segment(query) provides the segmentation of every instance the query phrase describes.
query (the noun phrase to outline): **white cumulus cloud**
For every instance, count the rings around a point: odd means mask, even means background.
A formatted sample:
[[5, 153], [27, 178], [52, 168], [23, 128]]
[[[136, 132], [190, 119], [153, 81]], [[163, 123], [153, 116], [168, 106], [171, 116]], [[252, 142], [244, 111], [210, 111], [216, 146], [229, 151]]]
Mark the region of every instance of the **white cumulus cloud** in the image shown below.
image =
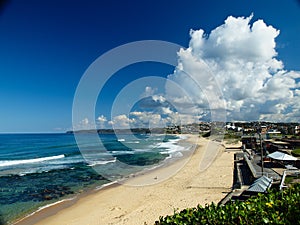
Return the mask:
[[107, 118], [103, 115], [102, 115], [98, 117], [97, 120], [98, 122], [103, 123], [107, 121]]
[[[285, 71], [283, 62], [277, 59], [276, 44], [275, 38], [280, 34], [280, 31], [270, 25], [268, 25], [262, 20], [251, 22], [253, 15], [246, 17], [237, 17], [230, 16], [225, 20], [224, 24], [216, 28], [207, 35], [203, 29], [190, 31], [190, 41], [188, 49], [181, 49], [178, 53], [178, 64], [173, 74], [168, 77], [171, 82], [167, 82], [166, 89], [168, 96], [168, 100], [172, 98], [174, 103], [178, 102], [177, 109], [181, 107], [182, 111], [188, 111], [189, 108], [195, 112], [198, 110], [199, 115], [209, 108], [211, 111], [223, 109], [223, 114], [226, 114], [228, 120], [256, 120], [264, 118], [271, 120], [294, 120], [299, 109], [299, 89], [300, 85], [299, 81], [300, 71]], [[174, 82], [180, 86], [182, 91], [170, 83]]]
[[99, 126], [99, 128], [105, 128], [107, 120], [107, 119], [104, 115], [100, 115], [97, 119], [97, 122]]
[[114, 117], [113, 118], [112, 120], [108, 122], [111, 125], [115, 128], [129, 128], [131, 127], [130, 123], [134, 122], [134, 119], [132, 119], [128, 118], [128, 116], [124, 114], [120, 114], [122, 115], [118, 115]]

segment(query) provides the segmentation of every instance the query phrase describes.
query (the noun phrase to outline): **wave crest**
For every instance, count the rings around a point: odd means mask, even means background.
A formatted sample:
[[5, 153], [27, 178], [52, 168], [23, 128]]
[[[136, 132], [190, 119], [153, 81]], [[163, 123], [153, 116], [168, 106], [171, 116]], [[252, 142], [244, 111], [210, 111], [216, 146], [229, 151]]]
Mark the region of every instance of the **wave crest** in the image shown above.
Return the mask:
[[12, 160], [0, 161], [0, 167], [16, 165], [25, 164], [35, 163], [45, 161], [60, 159], [65, 157], [64, 153], [63, 155], [62, 153], [61, 155], [45, 157], [30, 159], [16, 160]]

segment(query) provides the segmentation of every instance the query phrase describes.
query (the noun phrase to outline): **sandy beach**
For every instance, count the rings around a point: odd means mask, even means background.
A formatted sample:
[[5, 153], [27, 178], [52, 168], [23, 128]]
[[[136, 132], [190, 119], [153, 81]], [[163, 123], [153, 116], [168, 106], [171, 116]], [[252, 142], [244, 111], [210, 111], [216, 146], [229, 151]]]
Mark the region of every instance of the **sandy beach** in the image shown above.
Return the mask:
[[[118, 224], [126, 224], [130, 225], [141, 224], [152, 224], [162, 216], [173, 214], [174, 210], [180, 210], [189, 207], [194, 207], [199, 204], [203, 205], [213, 202], [217, 203], [227, 195], [231, 190], [233, 179], [233, 165], [234, 157], [232, 152], [225, 152], [223, 147], [218, 143], [213, 143], [206, 139], [190, 135], [188, 140], [197, 144], [197, 148], [192, 155], [172, 164], [129, 179], [124, 184], [102, 189], [83, 197], [78, 198], [75, 203], [69, 203], [67, 207], [62, 207], [58, 205], [53, 209], [45, 209], [41, 215], [37, 214], [27, 220], [27, 224], [48, 225], [60, 224], [61, 225], [78, 225], [87, 224], [91, 225]], [[216, 156], [209, 166], [204, 170], [199, 168], [200, 162], [213, 145], [219, 147]], [[47, 210], [53, 211], [47, 214]], [[26, 224], [25, 220], [20, 224]]]

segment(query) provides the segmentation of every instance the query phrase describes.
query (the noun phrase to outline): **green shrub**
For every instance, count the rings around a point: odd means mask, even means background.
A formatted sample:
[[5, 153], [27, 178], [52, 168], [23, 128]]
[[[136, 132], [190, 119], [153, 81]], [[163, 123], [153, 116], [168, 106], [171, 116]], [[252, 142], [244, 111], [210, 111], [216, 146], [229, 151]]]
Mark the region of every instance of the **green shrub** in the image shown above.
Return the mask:
[[206, 138], [204, 137], [210, 137], [211, 133], [210, 131], [208, 132], [207, 132], [203, 134], [202, 133], [202, 137]]
[[267, 194], [258, 194], [258, 196], [253, 197], [243, 202], [239, 201], [231, 202], [225, 205], [217, 205], [213, 203], [209, 205], [208, 204], [203, 207], [199, 205], [195, 208], [184, 209], [180, 212], [174, 213], [174, 215], [164, 217], [160, 217], [159, 221], [154, 222], [156, 225], [175, 224], [185, 225], [196, 224], [248, 224], [300, 224], [300, 184], [296, 184], [291, 187], [282, 191], [277, 191], [273, 190]]
[[296, 148], [296, 149], [292, 151], [292, 155], [297, 157], [300, 156], [300, 148]]

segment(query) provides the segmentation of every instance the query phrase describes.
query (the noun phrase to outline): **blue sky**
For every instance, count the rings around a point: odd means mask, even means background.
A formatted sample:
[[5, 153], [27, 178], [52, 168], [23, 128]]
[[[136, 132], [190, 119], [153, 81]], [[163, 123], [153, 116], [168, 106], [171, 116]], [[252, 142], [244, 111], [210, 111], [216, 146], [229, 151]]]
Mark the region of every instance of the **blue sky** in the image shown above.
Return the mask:
[[[241, 17], [248, 17], [253, 13], [252, 23], [261, 18], [267, 25], [271, 25], [280, 32], [276, 40], [277, 59], [284, 63], [284, 69], [288, 71], [300, 71], [299, 55], [300, 49], [300, 2], [295, 0], [279, 1], [265, 1], [255, 0], [250, 2], [236, 1], [134, 1], [62, 1], [54, 0], [34, 1], [10, 0], [1, 8], [0, 20], [0, 132], [62, 132], [72, 127], [72, 104], [75, 91], [81, 77], [92, 62], [104, 53], [120, 45], [139, 40], [161, 40], [175, 43], [189, 48], [190, 37], [190, 29], [196, 30], [203, 29], [207, 35], [217, 27], [223, 24], [228, 16]], [[143, 76], [153, 74], [166, 77], [173, 72], [174, 68], [157, 64], [148, 66], [146, 65], [127, 68], [109, 82], [103, 90], [101, 103], [97, 105], [96, 117], [102, 115], [109, 120], [110, 107], [117, 93], [126, 83]], [[267, 103], [272, 104], [273, 99]]]

